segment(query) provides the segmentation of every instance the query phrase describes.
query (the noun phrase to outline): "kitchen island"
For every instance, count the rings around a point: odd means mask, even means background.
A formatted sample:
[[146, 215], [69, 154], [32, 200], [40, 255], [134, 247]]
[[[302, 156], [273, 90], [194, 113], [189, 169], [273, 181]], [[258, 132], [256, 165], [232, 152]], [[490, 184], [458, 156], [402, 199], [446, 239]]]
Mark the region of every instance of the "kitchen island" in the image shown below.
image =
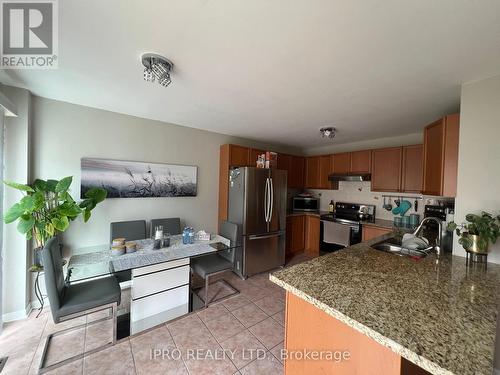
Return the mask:
[[276, 272], [270, 276], [271, 280], [287, 290], [286, 336], [285, 348], [289, 350], [347, 350], [351, 358], [342, 362], [285, 360], [286, 375], [302, 373], [331, 373], [340, 374], [361, 373], [408, 374], [428, 372], [434, 374], [492, 374], [500, 287], [500, 265], [488, 264], [486, 269], [467, 267], [465, 258], [448, 255], [438, 257], [433, 254], [418, 260], [374, 250], [370, 246], [393, 235], [387, 234], [376, 239], [355, 245], [334, 253]]

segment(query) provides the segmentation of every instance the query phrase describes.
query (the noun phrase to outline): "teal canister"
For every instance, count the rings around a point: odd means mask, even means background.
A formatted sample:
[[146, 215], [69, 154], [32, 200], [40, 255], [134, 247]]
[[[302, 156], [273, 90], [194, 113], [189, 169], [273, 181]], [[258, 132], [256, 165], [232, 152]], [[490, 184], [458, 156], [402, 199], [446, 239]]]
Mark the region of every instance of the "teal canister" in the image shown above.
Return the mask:
[[405, 226], [409, 226], [410, 224], [410, 216], [402, 216], [402, 225]]
[[402, 217], [400, 216], [394, 216], [394, 225], [397, 226], [401, 226], [402, 224]]
[[409, 222], [411, 226], [418, 226], [420, 222], [420, 219], [419, 214], [410, 214], [410, 222]]

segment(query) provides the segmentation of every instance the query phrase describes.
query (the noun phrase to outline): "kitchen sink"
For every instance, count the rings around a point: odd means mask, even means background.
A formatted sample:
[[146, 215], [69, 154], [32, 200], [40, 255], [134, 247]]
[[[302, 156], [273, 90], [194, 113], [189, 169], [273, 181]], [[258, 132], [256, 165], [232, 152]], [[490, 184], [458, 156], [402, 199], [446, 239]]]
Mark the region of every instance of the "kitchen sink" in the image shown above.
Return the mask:
[[422, 258], [429, 254], [425, 251], [416, 250], [404, 248], [394, 240], [389, 239], [375, 244], [371, 246], [373, 249], [393, 254], [401, 256], [407, 256], [417, 258]]

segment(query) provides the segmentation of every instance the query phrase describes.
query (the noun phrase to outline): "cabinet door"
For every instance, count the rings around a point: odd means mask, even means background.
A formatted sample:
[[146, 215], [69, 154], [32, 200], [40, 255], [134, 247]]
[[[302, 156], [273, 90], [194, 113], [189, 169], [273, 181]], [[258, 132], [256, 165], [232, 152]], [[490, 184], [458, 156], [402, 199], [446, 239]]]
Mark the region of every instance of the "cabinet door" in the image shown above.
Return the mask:
[[250, 153], [248, 148], [242, 146], [234, 145], [230, 145], [230, 166], [248, 166], [249, 164]]
[[342, 153], [334, 154], [333, 157], [333, 173], [336, 174], [345, 174], [349, 173], [350, 167], [350, 153], [346, 152], [348, 153]]
[[423, 161], [423, 145], [403, 146], [402, 187], [402, 191], [412, 193], [420, 193], [422, 189]]
[[289, 174], [289, 187], [299, 189], [304, 187], [305, 158], [297, 156], [291, 156], [291, 160]]
[[313, 257], [315, 256], [319, 256], [320, 238], [320, 218], [316, 216], [306, 215], [305, 218], [305, 251], [306, 255]]
[[371, 191], [394, 192], [400, 191], [401, 177], [402, 147], [395, 147], [393, 148], [388, 148], [373, 150], [372, 153], [372, 163], [371, 186]]
[[442, 119], [427, 126], [424, 131], [424, 172], [423, 193], [429, 195], [441, 195], [442, 190], [443, 170], [444, 133], [444, 120]]
[[250, 167], [256, 167], [257, 163], [257, 159], [259, 155], [264, 154], [265, 154], [266, 151], [252, 148], [251, 150], [250, 148], [250, 157], [248, 165]]
[[[282, 153], [278, 154], [277, 166], [277, 170], [278, 169], [289, 171], [291, 162], [291, 155], [281, 154]], [[290, 176], [288, 176], [288, 179], [290, 179]]]
[[298, 216], [290, 216], [290, 223], [290, 247], [289, 252], [292, 253], [299, 252], [304, 250], [305, 242], [305, 217], [302, 215]]
[[362, 173], [370, 173], [371, 167], [371, 150], [365, 150], [361, 151], [350, 152], [350, 166], [349, 173], [353, 174]]
[[320, 187], [320, 157], [306, 157], [305, 180], [305, 188], [311, 188], [315, 189]]
[[392, 230], [390, 229], [379, 227], [363, 225], [362, 228], [362, 241], [364, 242], [383, 235], [392, 232]]
[[328, 177], [331, 172], [332, 167], [331, 165], [332, 159], [331, 155], [324, 155], [319, 157], [319, 188], [324, 189], [330, 189], [331, 187], [331, 183], [328, 179]]

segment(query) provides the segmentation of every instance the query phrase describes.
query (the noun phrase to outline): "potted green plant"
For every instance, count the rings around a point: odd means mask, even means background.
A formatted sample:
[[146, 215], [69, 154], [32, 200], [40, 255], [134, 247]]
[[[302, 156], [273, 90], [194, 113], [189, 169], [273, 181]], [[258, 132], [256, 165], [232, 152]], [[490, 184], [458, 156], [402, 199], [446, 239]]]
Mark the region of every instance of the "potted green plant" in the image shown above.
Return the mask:
[[459, 236], [459, 242], [467, 252], [478, 254], [488, 254], [490, 247], [490, 243], [494, 244], [500, 235], [500, 228], [499, 224], [500, 220], [500, 215], [495, 217], [491, 214], [483, 211], [480, 215], [474, 214], [469, 214], [465, 216], [466, 222], [459, 225], [453, 222], [448, 224], [448, 229], [456, 231], [457, 236]]
[[107, 197], [107, 191], [100, 188], [89, 189], [85, 194], [85, 199], [77, 204], [68, 191], [72, 182], [72, 175], [59, 180], [46, 180], [37, 179], [31, 185], [26, 185], [7, 181], [3, 181], [5, 185], [18, 190], [22, 193], [23, 197], [9, 209], [5, 212], [3, 220], [7, 224], [17, 221], [17, 230], [26, 236], [26, 240], [34, 239], [36, 244], [34, 260], [34, 267], [42, 267], [40, 252], [47, 241], [52, 237], [67, 230], [70, 222], [75, 220], [78, 216], [83, 215], [84, 223], [89, 220], [93, 209]]

